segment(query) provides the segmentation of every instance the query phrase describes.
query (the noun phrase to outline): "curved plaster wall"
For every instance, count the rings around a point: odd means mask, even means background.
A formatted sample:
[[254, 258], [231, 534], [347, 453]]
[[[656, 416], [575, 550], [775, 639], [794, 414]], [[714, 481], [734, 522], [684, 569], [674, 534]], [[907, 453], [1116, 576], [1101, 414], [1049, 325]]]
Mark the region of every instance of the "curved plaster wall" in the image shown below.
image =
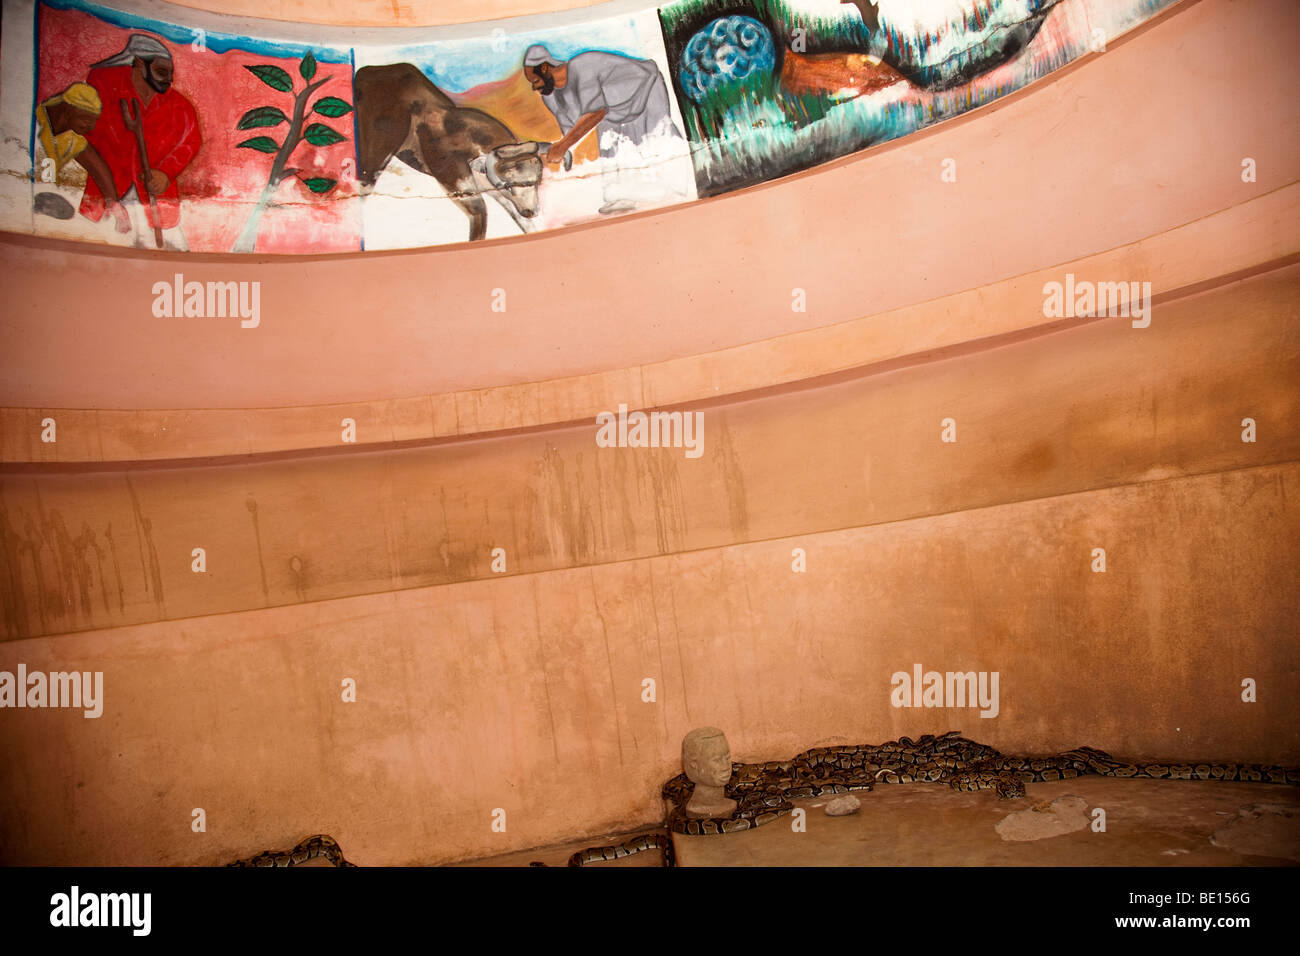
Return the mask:
[[[594, 835], [657, 819], [657, 786], [675, 770], [682, 733], [702, 723], [726, 727], [737, 759], [776, 759], [815, 745], [957, 729], [1008, 750], [1050, 751], [1085, 743], [1132, 757], [1300, 760], [1296, 645], [1300, 456], [1300, 245], [1295, 128], [1262, 110], [1297, 69], [1280, 41], [1297, 23], [1293, 4], [1260, 4], [1256, 20], [1225, 0], [1187, 4], [1050, 83], [924, 136], [790, 181], [636, 219], [484, 247], [279, 261], [111, 252], [29, 238], [0, 241], [9, 271], [0, 447], [0, 669], [103, 671], [105, 711], [0, 710], [0, 842], [6, 863], [216, 863], [329, 831], [360, 864], [444, 862]], [[285, 297], [257, 329], [153, 321], [117, 304], [161, 270], [255, 279]], [[890, 706], [891, 674], [923, 668], [1000, 672], [998, 716]], [[703, 451], [597, 447], [592, 416], [618, 404], [703, 412]], [[1081, 280], [1152, 282], [1152, 318], [1045, 316], [1043, 287], [1069, 273]], [[895, 209], [950, 210], [957, 228], [882, 225], [863, 239], [875, 205], [845, 200], [884, 163], [919, 172], [889, 193]], [[634, 296], [567, 312], [568, 288], [599, 289], [602, 273], [658, 237], [684, 264], [659, 276], [623, 270]], [[1062, 161], [1050, 189], [997, 195], [1021, 214], [995, 218], [989, 191], [970, 190], [967, 171], [1049, 155]], [[791, 313], [788, 278], [738, 311], [745, 284], [708, 280], [741, 261], [761, 279], [778, 267], [773, 245], [800, 258], [818, 312]], [[491, 330], [488, 308], [451, 308], [434, 335], [419, 309], [431, 293], [480, 297], [499, 285], [475, 263], [507, 275], [512, 305]], [[947, 207], [932, 172], [951, 154], [961, 171]], [[710, 243], [704, 225], [732, 224], [745, 241]], [[1155, 63], [1149, 103], [1131, 94], [1142, 65]], [[210, 830], [199, 843], [188, 829], [193, 806], [207, 808]], [[356, 418], [359, 442], [340, 443], [340, 418]], [[891, 265], [863, 283], [866, 253]], [[342, 678], [357, 680], [357, 703], [339, 701]], [[495, 807], [508, 809], [508, 834], [490, 830]], [[1138, 143], [1130, 165], [1115, 162], [1118, 142]], [[1257, 703], [1241, 702], [1242, 678], [1258, 682]], [[1257, 159], [1257, 182], [1242, 181], [1242, 156]], [[656, 703], [641, 700], [644, 678], [657, 679]], [[39, 440], [52, 416], [59, 440]], [[518, 312], [515, 282], [531, 290]], [[958, 441], [939, 440], [948, 417]]]
[[[68, 279], [68, 248], [21, 241], [0, 242], [9, 306], [0, 322], [10, 372], [0, 382], [0, 404], [38, 409], [252, 409], [429, 397], [428, 429], [382, 429], [382, 440], [456, 434], [486, 406], [507, 406], [482, 418], [514, 426], [590, 417], [593, 402], [681, 400], [639, 390], [661, 363], [869, 317], [878, 326], [887, 313], [1001, 280], [1067, 265], [1241, 207], [1210, 257], [1194, 252], [1203, 279], [1295, 251], [1293, 230], [1246, 211], [1254, 200], [1271, 207], [1300, 176], [1300, 127], [1282, 122], [1300, 71], [1284, 39], [1296, 16], [1290, 4], [1268, 3], [1259, 17], [1241, 17], [1217, 4], [1199, 2], [1045, 84], [924, 134], [789, 180], [674, 210], [512, 242], [340, 259], [267, 260], [80, 252], [75, 262], [85, 284]], [[155, 317], [154, 285], [184, 281], [259, 283], [260, 324], [243, 329], [239, 320]], [[899, 339], [882, 357], [889, 358], [938, 336], [929, 320], [913, 335], [899, 314]], [[1240, 215], [1277, 248], [1261, 258], [1242, 248]], [[730, 390], [701, 367], [693, 399]], [[71, 439], [37, 455], [97, 456]], [[938, 181], [944, 157], [960, 160], [957, 183]], [[993, 325], [973, 317], [957, 339], [986, 335]], [[1160, 268], [1166, 261], [1135, 248], [1141, 269]], [[1242, 182], [1242, 155], [1256, 160], [1257, 180]], [[824, 372], [867, 363], [860, 352], [845, 366], [830, 355]], [[1155, 295], [1177, 289], [1173, 276], [1157, 276]], [[506, 313], [494, 311], [494, 290], [505, 290]], [[1186, 63], [1223, 62], [1223, 70], [1188, 69]], [[806, 311], [793, 311], [795, 289], [804, 290]], [[1028, 301], [1016, 325], [1036, 322]], [[1155, 129], [1184, 146], [1171, 151]], [[544, 383], [574, 378], [554, 391]]]
[[[677, 448], [602, 455], [586, 426], [430, 449], [203, 467], [4, 475], [4, 619], [19, 630], [0, 646], [0, 669], [102, 671], [104, 716], [38, 709], [5, 712], [0, 826], [7, 863], [217, 863], [328, 830], [363, 865], [450, 861], [617, 831], [658, 818], [658, 786], [675, 771], [682, 734], [702, 723], [726, 727], [738, 760], [778, 759], [811, 746], [959, 729], [999, 747], [1046, 753], [1085, 743], [1133, 757], [1291, 762], [1300, 758], [1296, 718], [1297, 419], [1300, 267], [1291, 265], [1162, 307], [1149, 330], [1116, 318], [986, 351], [802, 392], [706, 409], [706, 455], [693, 463]], [[914, 668], [999, 672], [998, 714], [890, 707], [891, 675]], [[209, 830], [200, 843], [188, 831], [191, 808], [206, 808]], [[1258, 443], [1239, 440], [1244, 414], [1259, 421]], [[340, 703], [341, 679], [357, 681], [358, 703]], [[957, 444], [938, 441], [943, 417], [957, 422]], [[192, 547], [206, 547], [207, 573], [192, 574]], [[1257, 704], [1240, 702], [1245, 677], [1261, 688]], [[508, 811], [509, 834], [491, 831], [492, 811]], [[656, 703], [641, 700], [645, 677], [657, 680]], [[490, 572], [496, 547], [505, 548], [505, 574]], [[1097, 546], [1107, 552], [1106, 574], [1092, 572]], [[795, 547], [804, 551], [807, 571], [792, 573]]]

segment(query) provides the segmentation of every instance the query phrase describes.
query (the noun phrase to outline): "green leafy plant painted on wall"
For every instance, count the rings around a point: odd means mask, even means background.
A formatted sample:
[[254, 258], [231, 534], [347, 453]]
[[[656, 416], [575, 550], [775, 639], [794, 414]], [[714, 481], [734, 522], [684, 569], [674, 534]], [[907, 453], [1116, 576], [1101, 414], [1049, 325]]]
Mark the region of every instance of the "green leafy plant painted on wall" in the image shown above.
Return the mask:
[[[238, 143], [236, 148], [244, 148], [267, 154], [275, 154], [267, 184], [233, 248], [232, 252], [254, 252], [263, 213], [272, 205], [275, 192], [282, 182], [301, 171], [287, 165], [291, 154], [304, 141], [314, 146], [325, 147], [346, 141], [347, 137], [322, 122], [306, 123], [310, 113], [329, 118], [337, 118], [352, 112], [352, 105], [337, 97], [324, 96], [308, 107], [309, 97], [334, 77], [327, 76], [313, 82], [319, 67], [310, 50], [303, 57], [297, 70], [306, 85], [294, 95], [292, 118], [274, 105], [261, 106], [248, 110], [241, 118], [236, 128], [242, 130], [277, 127], [288, 122], [288, 130], [282, 142], [278, 142], [270, 135], [257, 135]], [[262, 64], [245, 67], [267, 86], [282, 93], [294, 93], [294, 83], [288, 72], [275, 65]], [[321, 176], [297, 177], [312, 194], [329, 193], [337, 184], [337, 180]]]

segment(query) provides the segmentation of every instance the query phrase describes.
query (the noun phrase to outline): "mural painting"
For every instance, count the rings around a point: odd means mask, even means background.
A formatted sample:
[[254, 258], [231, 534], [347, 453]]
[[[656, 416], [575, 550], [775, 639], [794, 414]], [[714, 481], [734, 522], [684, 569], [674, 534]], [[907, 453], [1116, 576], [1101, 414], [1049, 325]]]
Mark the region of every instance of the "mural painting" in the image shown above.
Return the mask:
[[[122, 10], [84, 0], [43, 0], [28, 10], [37, 41], [30, 114], [18, 122], [6, 117], [5, 155], [18, 176], [0, 178], [0, 227], [43, 235], [152, 249], [253, 253], [311, 253], [415, 247], [520, 235], [690, 201], [778, 178], [901, 136], [993, 101], [1095, 51], [1177, 0], [678, 0], [660, 7], [622, 0], [600, 15], [547, 15], [455, 28], [371, 31], [358, 43], [347, 30], [224, 18], [229, 34], [203, 29], [206, 15], [150, 0], [121, 0]], [[186, 22], [173, 24], [145, 14], [162, 10]], [[5, 25], [14, 31], [24, 14], [5, 11]], [[12, 143], [27, 141], [27, 153], [15, 157]], [[371, 42], [379, 35], [411, 42]]]
[[[247, 110], [236, 125], [236, 130], [288, 126], [282, 142], [262, 133], [238, 143], [236, 147], [274, 155], [267, 182], [232, 251], [237, 252], [252, 252], [255, 248], [262, 216], [273, 203], [280, 183], [295, 175], [312, 194], [330, 193], [338, 183], [337, 179], [326, 175], [300, 176], [298, 168], [287, 165], [298, 146], [304, 143], [317, 147], [327, 147], [344, 142], [349, 138], [322, 121], [307, 122], [313, 114], [328, 118], [340, 118], [353, 111], [352, 105], [336, 96], [326, 95], [312, 100], [314, 94], [337, 76], [319, 74], [319, 65], [309, 50], [299, 62], [297, 71], [303, 82], [302, 88], [295, 90], [294, 81], [287, 71], [278, 66], [265, 63], [244, 67], [268, 87], [281, 93], [292, 94], [292, 119], [276, 106], [266, 105]], [[345, 82], [349, 73], [342, 73]]]
[[[41, 234], [172, 251], [235, 252], [298, 252], [359, 250], [359, 222], [350, 204], [327, 201], [336, 193], [341, 164], [354, 162], [352, 148], [350, 50], [296, 48], [184, 28], [91, 5], [42, 3], [38, 7], [39, 52], [33, 159], [33, 230]], [[296, 94], [291, 74], [300, 77]]]
[[[654, 9], [642, 14], [594, 21], [561, 30], [519, 31], [404, 48], [398, 60], [389, 49], [356, 50], [358, 149], [366, 248], [382, 248], [522, 234], [695, 199], [695, 177], [680, 119], [665, 77], [667, 65]], [[412, 234], [424, 236], [424, 242], [411, 243]]]
[[1172, 1], [1130, 0], [1119, 4], [1073, 0], [699, 0], [683, 0], [660, 9], [667, 50], [689, 135], [694, 143], [699, 195], [712, 195], [798, 171], [903, 135], [981, 105], [1024, 86], [1077, 57], [1104, 46], [1104, 42]]
[[[121, 49], [88, 67], [86, 79], [43, 101], [36, 114], [42, 146], [37, 163], [46, 174], [53, 156], [54, 181], [84, 186], [76, 212], [58, 192], [37, 192], [35, 210], [69, 221], [77, 214], [94, 223], [106, 223], [142, 247], [150, 235], [156, 248], [189, 249], [181, 226], [179, 176], [190, 166], [202, 144], [196, 111], [190, 99], [173, 86], [176, 69], [171, 53], [157, 37], [138, 33], [129, 35]], [[75, 158], [89, 176], [78, 184], [67, 165]]]
[[406, 63], [361, 68], [357, 74], [359, 177], [364, 195], [371, 194], [378, 176], [395, 157], [410, 168], [433, 178], [469, 220], [469, 240], [485, 238], [488, 219], [484, 196], [495, 198], [523, 232], [529, 232], [538, 210], [538, 190], [542, 177], [542, 154], [551, 144], [524, 143], [503, 123], [480, 110], [458, 106], [414, 65]]

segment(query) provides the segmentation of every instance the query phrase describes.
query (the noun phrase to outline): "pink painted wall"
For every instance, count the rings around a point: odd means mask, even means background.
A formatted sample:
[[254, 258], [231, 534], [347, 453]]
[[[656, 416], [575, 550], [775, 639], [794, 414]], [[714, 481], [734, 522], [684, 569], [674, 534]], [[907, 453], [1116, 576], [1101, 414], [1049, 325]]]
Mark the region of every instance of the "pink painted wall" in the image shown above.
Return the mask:
[[[215, 863], [330, 831], [358, 863], [451, 861], [629, 828], [657, 818], [656, 786], [673, 773], [681, 735], [698, 724], [726, 727], [740, 759], [780, 759], [811, 746], [959, 729], [1005, 749], [1047, 753], [1086, 743], [1132, 758], [1300, 761], [1297, 572], [1300, 568], [1300, 389], [1297, 385], [1300, 264], [1180, 299], [1140, 332], [1120, 318], [854, 381], [707, 408], [707, 454], [692, 462], [678, 450], [594, 449], [589, 429], [569, 428], [435, 448], [257, 464], [0, 476], [3, 603], [12, 621], [15, 576], [23, 593], [25, 637], [0, 643], [0, 668], [102, 670], [105, 716], [91, 721], [68, 711], [6, 711], [0, 721], [0, 845], [8, 863]], [[928, 669], [999, 671], [1000, 713], [892, 709], [888, 675], [917, 663]], [[70, 625], [101, 616], [151, 622], [66, 634]], [[495, 545], [507, 547], [507, 575], [485, 572]], [[189, 572], [191, 546], [208, 547], [208, 573]], [[955, 418], [959, 442], [939, 443], [939, 420]], [[1258, 420], [1259, 441], [1241, 442], [1241, 416]], [[206, 834], [188, 829], [195, 806], [209, 814]], [[655, 704], [640, 700], [644, 677], [658, 681]], [[1241, 701], [1242, 679], [1257, 681], [1258, 702]], [[507, 810], [507, 833], [492, 832], [491, 812]], [[340, 700], [343, 679], [356, 680], [357, 703]], [[1106, 548], [1107, 572], [1093, 572], [1094, 547]], [[807, 571], [792, 571], [792, 548], [805, 549]]]

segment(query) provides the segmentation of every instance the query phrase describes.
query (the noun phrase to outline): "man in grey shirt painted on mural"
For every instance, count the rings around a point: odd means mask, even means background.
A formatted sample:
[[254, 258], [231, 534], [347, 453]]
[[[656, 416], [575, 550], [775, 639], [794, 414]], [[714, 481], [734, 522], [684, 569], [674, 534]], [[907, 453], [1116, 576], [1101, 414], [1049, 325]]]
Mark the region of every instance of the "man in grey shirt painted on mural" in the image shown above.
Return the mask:
[[634, 209], [638, 193], [645, 194], [645, 189], [630, 189], [625, 170], [630, 165], [641, 165], [643, 178], [653, 178], [653, 174], [641, 159], [639, 148], [649, 137], [681, 137], [672, 120], [666, 84], [654, 62], [601, 51], [584, 52], [565, 62], [552, 55], [544, 45], [535, 44], [526, 49], [522, 69], [534, 90], [538, 91], [563, 132], [563, 137], [551, 147], [545, 158], [549, 164], [559, 164], [567, 151], [577, 145], [593, 129], [597, 129], [600, 156], [606, 160], [605, 204], [600, 209], [601, 214]]

